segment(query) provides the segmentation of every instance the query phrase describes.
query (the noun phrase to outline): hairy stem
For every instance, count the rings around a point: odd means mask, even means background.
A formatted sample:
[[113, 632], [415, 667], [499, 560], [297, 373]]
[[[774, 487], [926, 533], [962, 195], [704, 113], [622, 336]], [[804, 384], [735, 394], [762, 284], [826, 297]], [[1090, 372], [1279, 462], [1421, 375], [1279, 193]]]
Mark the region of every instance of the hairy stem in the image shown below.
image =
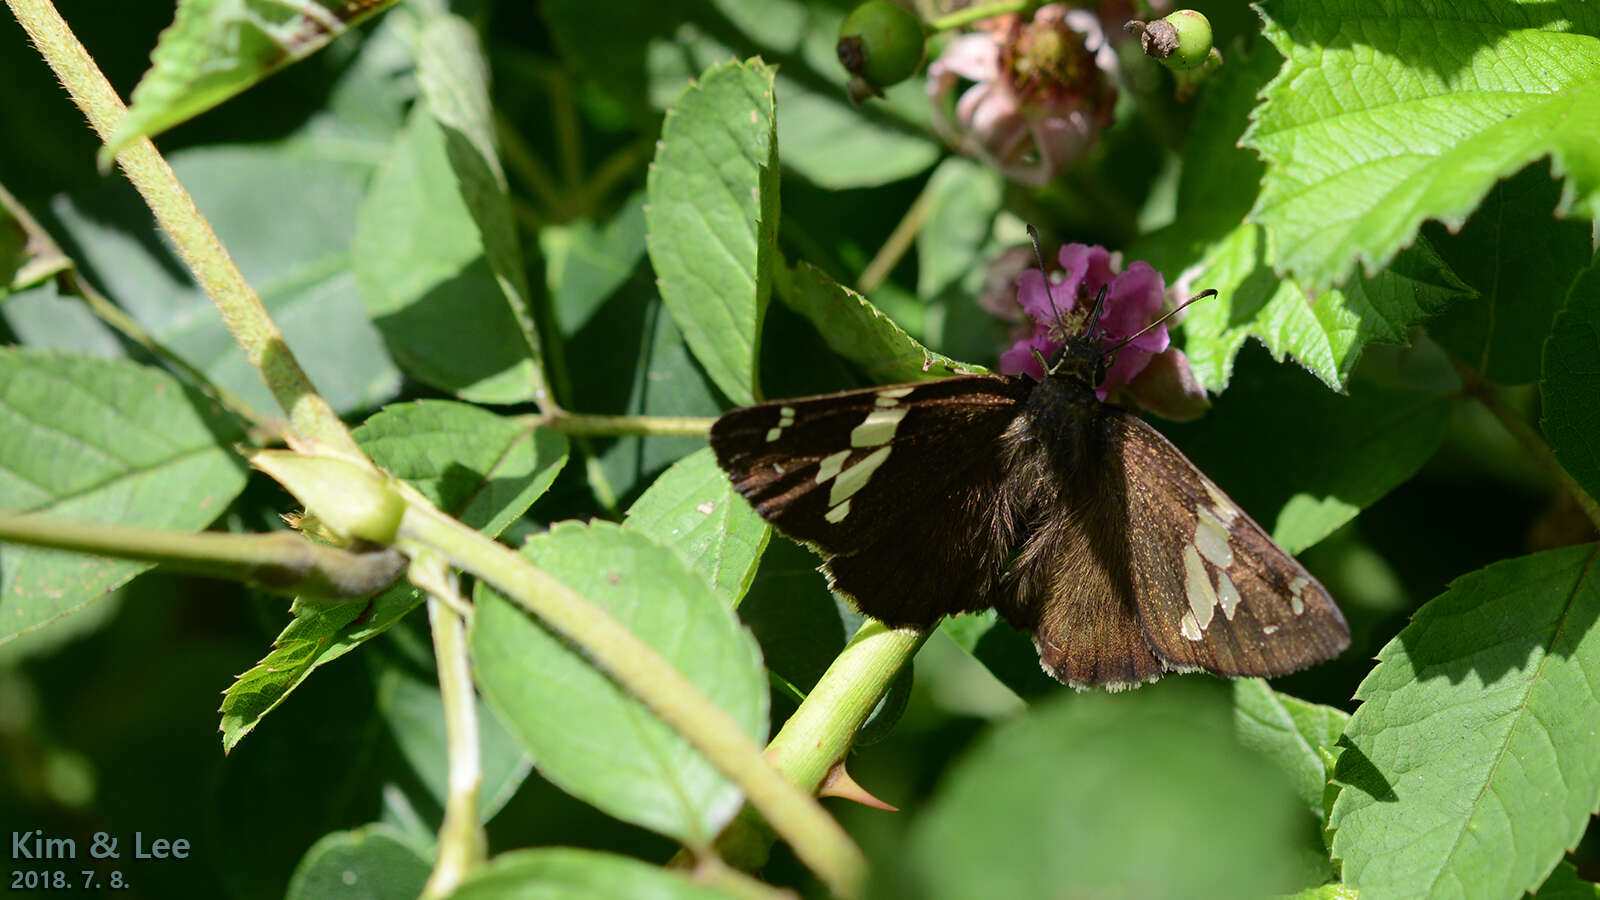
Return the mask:
[[[139, 139], [117, 155], [117, 160], [200, 285], [220, 311], [223, 321], [288, 416], [296, 435], [360, 456], [346, 426], [314, 388], [259, 299], [169, 166], [148, 139]], [[6, 0], [12, 12], [103, 142], [109, 138], [126, 116], [126, 107], [49, 0]]]

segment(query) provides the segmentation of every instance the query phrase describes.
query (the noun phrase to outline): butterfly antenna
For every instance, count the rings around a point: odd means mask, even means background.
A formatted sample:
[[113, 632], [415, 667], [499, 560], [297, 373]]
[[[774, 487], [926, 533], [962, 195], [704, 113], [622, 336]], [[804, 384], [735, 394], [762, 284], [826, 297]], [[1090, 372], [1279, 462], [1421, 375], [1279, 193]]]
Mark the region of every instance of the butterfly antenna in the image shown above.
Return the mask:
[[[1215, 296], [1219, 293], [1214, 289], [1207, 289], [1187, 300], [1134, 334], [1124, 339], [1104, 352], [1106, 356], [1114, 353], [1134, 340], [1157, 327], [1188, 306], [1202, 299]], [[1100, 296], [1104, 297], [1104, 288]]]
[[1049, 304], [1055, 317], [1057, 327], [1062, 328], [1064, 319], [1059, 309], [1055, 304], [1051, 290], [1048, 272], [1043, 261], [1040, 246], [1039, 234], [1033, 225], [1029, 224], [1025, 227], [1031, 240]]

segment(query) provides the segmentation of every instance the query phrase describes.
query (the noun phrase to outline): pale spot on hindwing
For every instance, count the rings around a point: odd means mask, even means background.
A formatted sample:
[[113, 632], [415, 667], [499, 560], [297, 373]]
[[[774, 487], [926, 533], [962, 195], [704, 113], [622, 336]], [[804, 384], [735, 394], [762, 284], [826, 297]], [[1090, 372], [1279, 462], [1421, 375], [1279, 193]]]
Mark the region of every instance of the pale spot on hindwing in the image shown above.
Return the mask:
[[850, 436], [850, 446], [855, 447], [875, 447], [887, 444], [892, 440], [899, 425], [908, 412], [907, 408], [876, 409], [867, 415], [863, 422], [853, 429]]
[[1185, 611], [1182, 616], [1180, 622], [1180, 632], [1187, 639], [1193, 641], [1197, 641], [1201, 640], [1202, 634], [1192, 611]]
[[1298, 616], [1304, 612], [1305, 606], [1302, 591], [1310, 584], [1309, 579], [1303, 576], [1296, 576], [1289, 584], [1291, 611]]
[[1190, 640], [1199, 640], [1199, 633], [1204, 631], [1212, 620], [1217, 599], [1217, 594], [1206, 571], [1205, 564], [1196, 548], [1192, 545], [1185, 547], [1184, 556], [1185, 591], [1196, 632]]
[[1224, 525], [1231, 526], [1232, 522], [1239, 516], [1240, 512], [1229, 498], [1207, 480], [1202, 479], [1202, 484], [1211, 500], [1211, 507]]
[[1218, 580], [1216, 591], [1219, 605], [1226, 619], [1232, 621], [1236, 610], [1241, 601], [1241, 597], [1235, 584], [1225, 571], [1219, 570], [1217, 574]]
[[1228, 526], [1219, 514], [1208, 507], [1202, 506], [1198, 510], [1194, 542], [1201, 555], [1219, 568], [1225, 569], [1232, 564], [1233, 556], [1230, 544], [1230, 534]]

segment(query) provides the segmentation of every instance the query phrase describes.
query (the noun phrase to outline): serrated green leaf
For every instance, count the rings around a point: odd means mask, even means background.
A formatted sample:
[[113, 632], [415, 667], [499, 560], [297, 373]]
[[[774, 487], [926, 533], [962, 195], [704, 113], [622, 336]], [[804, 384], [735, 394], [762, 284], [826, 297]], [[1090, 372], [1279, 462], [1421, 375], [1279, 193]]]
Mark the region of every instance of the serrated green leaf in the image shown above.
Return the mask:
[[737, 404], [750, 404], [760, 394], [756, 379], [761, 323], [771, 290], [779, 207], [772, 70], [758, 61], [747, 64], [731, 62], [710, 69], [700, 83], [689, 87], [667, 115], [648, 183], [647, 246], [663, 300], [694, 353], [718, 387]]
[[1358, 260], [1373, 274], [1415, 238], [1425, 218], [1459, 227], [1495, 182], [1548, 155], [1566, 181], [1558, 213], [1583, 220], [1600, 214], [1600, 119], [1591, 112], [1600, 105], [1600, 13], [1584, 2], [1544, 3], [1466, 2], [1443, 8], [1420, 0], [1380, 3], [1364, 0], [1317, 0], [1313, 2], [1264, 4], [1265, 34], [1288, 60], [1267, 90], [1241, 143], [1259, 151], [1268, 166], [1262, 192], [1249, 218], [1267, 229], [1277, 265], [1317, 288], [1343, 281]]
[[1241, 376], [1199, 423], [1162, 425], [1163, 430], [1286, 549], [1295, 554], [1318, 541], [1413, 475], [1432, 455], [1447, 434], [1456, 397], [1452, 394], [1356, 382], [1346, 396], [1337, 395], [1290, 367], [1269, 365], [1257, 353], [1241, 359]]
[[623, 529], [639, 533], [674, 551], [684, 562], [707, 579], [714, 591], [731, 607], [738, 606], [755, 577], [758, 563], [771, 535], [771, 529], [734, 489], [727, 475], [717, 466], [713, 452], [707, 447], [677, 462], [658, 478], [628, 510]]
[[[480, 583], [471, 638], [474, 672], [484, 696], [505, 725], [533, 755], [541, 775], [568, 792], [615, 817], [670, 835], [689, 846], [705, 848], [738, 810], [743, 795], [686, 742], [572, 648], [543, 629], [523, 611]], [[757, 645], [723, 601], [670, 550], [604, 521], [586, 527], [569, 521], [529, 541], [522, 551], [533, 563], [608, 612], [666, 658], [758, 740], [767, 735], [768, 691]]]
[[505, 240], [480, 227], [474, 207], [494, 205], [494, 185], [459, 174], [455, 166], [466, 140], [452, 137], [424, 106], [418, 106], [379, 169], [361, 207], [351, 245], [352, 265], [362, 300], [400, 367], [420, 381], [478, 403], [518, 403], [533, 399], [538, 378], [538, 358], [524, 331], [512, 301], [517, 283], [502, 278], [490, 244]]
[[1478, 298], [1457, 304], [1428, 324], [1429, 335], [1463, 362], [1491, 380], [1503, 384], [1527, 383], [1539, 378], [1541, 351], [1553, 320], [1573, 284], [1573, 277], [1589, 264], [1593, 250], [1589, 222], [1560, 222], [1552, 217], [1561, 187], [1549, 178], [1545, 165], [1537, 164], [1494, 186], [1478, 209], [1454, 235], [1432, 225], [1423, 230], [1454, 272], [1477, 290]]
[[1566, 307], [1557, 318], [1545, 343], [1540, 393], [1543, 414], [1542, 427], [1558, 460], [1591, 498], [1600, 498], [1600, 418], [1596, 414], [1595, 398], [1600, 396], [1600, 260], [1575, 282]]
[[876, 896], [962, 897], [1137, 896], [1147, 898], [1262, 897], [1310, 884], [1299, 863], [1310, 820], [1274, 767], [1232, 739], [1226, 707], [1207, 685], [1170, 683], [1119, 696], [1062, 693], [991, 732], [951, 768], [931, 803], [913, 825], [903, 883]]
[[1196, 115], [1197, 126], [1186, 148], [1176, 223], [1137, 242], [1128, 252], [1129, 259], [1145, 259], [1172, 279], [1182, 273], [1193, 290], [1216, 289], [1220, 296], [1190, 306], [1184, 326], [1184, 349], [1200, 382], [1218, 392], [1229, 385], [1236, 355], [1250, 336], [1262, 342], [1277, 360], [1293, 357], [1333, 389], [1342, 391], [1368, 343], [1408, 343], [1409, 327], [1471, 292], [1423, 242], [1375, 277], [1354, 279], [1340, 288], [1309, 295], [1302, 282], [1277, 276], [1261, 227], [1240, 221], [1256, 197], [1264, 166], [1236, 144], [1259, 90], [1271, 76], [1280, 58], [1266, 47], [1249, 54], [1235, 54], [1203, 97]]
[[391, 4], [394, 0], [355, 0], [351, 2], [323, 2], [319, 0], [180, 0], [172, 26], [163, 31], [151, 56], [152, 64], [133, 91], [131, 108], [99, 154], [105, 168], [118, 151], [137, 138], [157, 134], [227, 100], [281, 68], [315, 53], [360, 21]]
[[1279, 770], [1290, 776], [1302, 801], [1318, 820], [1325, 823], [1327, 817], [1323, 802], [1329, 776], [1324, 763], [1324, 754], [1331, 753], [1349, 718], [1348, 714], [1334, 708], [1305, 701], [1273, 690], [1262, 680], [1251, 678], [1232, 682], [1235, 727], [1240, 742], [1276, 764]]
[[1600, 808], [1600, 756], [1594, 752], [1594, 735], [1600, 732], [1600, 629], [1594, 628], [1600, 605], [1597, 547], [1586, 544], [1504, 561], [1457, 579], [1446, 593], [1428, 603], [1379, 655], [1379, 664], [1357, 690], [1363, 704], [1349, 722], [1335, 777], [1344, 786], [1333, 808], [1334, 854], [1343, 861], [1344, 881], [1360, 889], [1363, 898], [1469, 896], [1514, 898], [1539, 885], [1581, 835], [1590, 815]]
[[[546, 491], [568, 458], [564, 435], [544, 429], [529, 429], [475, 406], [447, 401], [426, 400], [388, 407], [354, 430], [356, 441], [380, 467], [410, 483], [440, 508], [494, 538]], [[292, 608], [294, 618], [274, 642], [271, 652], [227, 689], [221, 711], [224, 750], [230, 750], [270, 712], [275, 709], [316, 670], [387, 630], [424, 600], [421, 592], [404, 581], [391, 587], [366, 604], [350, 603], [335, 605], [296, 602]]]
[[420, 894], [430, 874], [432, 863], [420, 848], [414, 847], [398, 830], [383, 824], [375, 824], [352, 830], [328, 833], [309, 849], [294, 872], [285, 895], [288, 900], [412, 900]]
[[450, 896], [451, 900], [589, 900], [601, 897], [630, 898], [634, 900], [726, 900], [728, 895], [696, 884], [680, 873], [648, 864], [636, 859], [598, 851], [569, 848], [542, 848], [504, 853], [466, 879]]
[[424, 400], [387, 407], [353, 431], [358, 443], [384, 470], [406, 480], [441, 508], [492, 538], [496, 536], [523, 514], [549, 487], [567, 460], [568, 447], [565, 435], [547, 428], [529, 427], [472, 405], [448, 401]]
[[859, 366], [870, 379], [879, 383], [901, 382], [986, 371], [983, 367], [958, 362], [924, 347], [859, 294], [839, 284], [819, 269], [803, 262], [784, 273], [779, 282], [780, 296], [786, 305], [815, 324], [832, 350]]
[[[0, 510], [43, 513], [66, 520], [188, 531], [201, 529], [214, 520], [243, 489], [247, 470], [230, 445], [244, 437], [240, 426], [210, 401], [159, 370], [120, 361], [0, 347]], [[0, 642], [42, 626], [93, 601], [149, 568], [148, 564], [0, 544]]]

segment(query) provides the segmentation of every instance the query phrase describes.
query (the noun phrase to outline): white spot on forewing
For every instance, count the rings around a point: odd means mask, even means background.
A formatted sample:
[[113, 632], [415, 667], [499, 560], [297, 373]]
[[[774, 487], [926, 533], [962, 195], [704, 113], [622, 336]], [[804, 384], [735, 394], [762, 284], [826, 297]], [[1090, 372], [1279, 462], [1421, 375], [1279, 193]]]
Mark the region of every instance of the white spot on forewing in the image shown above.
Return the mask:
[[797, 411], [792, 407], [784, 406], [779, 409], [781, 419], [787, 419], [791, 424]]
[[1195, 544], [1201, 555], [1218, 567], [1225, 569], [1232, 564], [1233, 556], [1230, 544], [1230, 533], [1227, 525], [1216, 512], [1207, 507], [1200, 507], [1198, 511], [1195, 535]]
[[1301, 591], [1310, 584], [1309, 579], [1303, 576], [1296, 576], [1289, 584], [1291, 610], [1296, 615], [1303, 614], [1305, 606]]
[[896, 399], [903, 397], [915, 390], [915, 386], [905, 386], [901, 387], [884, 389], [878, 392], [879, 398]]
[[816, 478], [818, 484], [823, 483], [837, 476], [843, 468], [844, 463], [850, 456], [851, 450], [842, 450], [823, 458], [820, 462]]
[[1281, 627], [1277, 625], [1264, 625], [1262, 628], [1262, 633], [1269, 636], [1275, 634]]
[[908, 408], [890, 408], [888, 409], [876, 409], [868, 415], [862, 423], [852, 430], [850, 439], [851, 447], [872, 447], [884, 445], [892, 440], [900, 422], [906, 416]]
[[766, 442], [773, 442], [777, 440], [781, 434], [783, 429], [780, 427], [772, 427], [766, 434]]
[[1192, 641], [1197, 641], [1201, 640], [1202, 634], [1201, 630], [1192, 611], [1185, 611], [1182, 616], [1180, 622], [1180, 632], [1186, 638]]
[[841, 503], [829, 509], [824, 516], [825, 520], [831, 523], [836, 524], [846, 518], [850, 509], [850, 502], [848, 499]]
[[1208, 627], [1213, 617], [1217, 596], [1206, 571], [1205, 564], [1196, 548], [1192, 545], [1185, 547], [1184, 556], [1185, 592], [1194, 621], [1201, 632]]
[[1238, 509], [1229, 498], [1207, 480], [1202, 480], [1203, 485], [1212, 502], [1212, 506], [1224, 525], [1230, 525], [1240, 514]]
[[1219, 570], [1217, 574], [1218, 582], [1216, 588], [1218, 603], [1226, 619], [1232, 620], [1236, 610], [1241, 601], [1240, 595], [1234, 583], [1225, 571]]
[[867, 484], [875, 470], [888, 458], [891, 448], [885, 445], [858, 461], [840, 474], [830, 490], [829, 502], [830, 506], [835, 506], [852, 496]]

